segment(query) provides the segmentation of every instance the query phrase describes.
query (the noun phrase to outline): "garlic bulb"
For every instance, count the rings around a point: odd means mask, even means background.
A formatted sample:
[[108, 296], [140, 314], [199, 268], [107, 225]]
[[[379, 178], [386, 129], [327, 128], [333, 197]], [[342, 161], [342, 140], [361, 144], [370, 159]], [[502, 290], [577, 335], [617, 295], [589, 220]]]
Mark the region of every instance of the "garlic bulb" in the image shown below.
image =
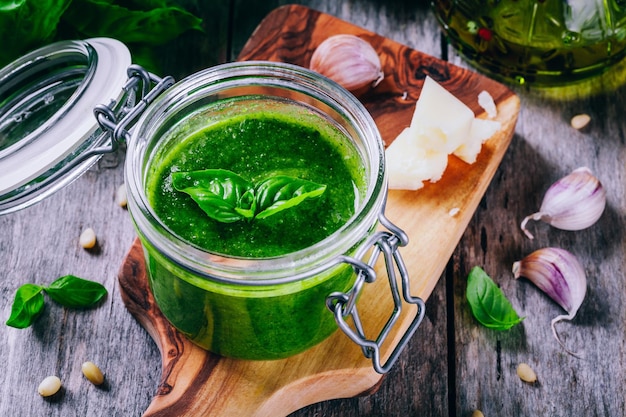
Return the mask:
[[318, 46], [311, 58], [310, 69], [319, 73], [335, 81], [350, 91], [354, 91], [366, 86], [376, 87], [384, 78], [380, 59], [374, 48], [366, 41], [354, 35], [341, 34], [329, 37]]
[[577, 355], [566, 348], [556, 332], [555, 323], [564, 320], [572, 320], [575, 316], [585, 297], [587, 284], [585, 271], [576, 257], [564, 249], [550, 247], [537, 250], [520, 261], [514, 262], [512, 270], [515, 278], [524, 277], [528, 279], [563, 308], [568, 314], [558, 316], [551, 321], [552, 333], [562, 347], [570, 354]]
[[521, 222], [521, 228], [529, 238], [533, 240], [533, 235], [526, 229], [526, 225], [529, 220], [541, 220], [559, 229], [566, 230], [581, 230], [590, 226], [598, 220], [603, 212], [606, 204], [606, 191], [600, 182], [587, 167], [581, 167], [556, 182], [548, 189], [543, 199], [539, 212], [528, 216]]

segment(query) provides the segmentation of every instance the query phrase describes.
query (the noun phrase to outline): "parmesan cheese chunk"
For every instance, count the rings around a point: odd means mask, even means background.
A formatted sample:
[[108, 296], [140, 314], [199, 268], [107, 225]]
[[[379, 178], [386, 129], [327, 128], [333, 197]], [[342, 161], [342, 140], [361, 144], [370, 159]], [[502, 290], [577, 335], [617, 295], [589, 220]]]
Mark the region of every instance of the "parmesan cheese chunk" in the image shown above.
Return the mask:
[[426, 181], [435, 182], [441, 179], [448, 163], [448, 156], [452, 154], [469, 164], [473, 164], [476, 160], [484, 142], [500, 130], [501, 125], [498, 121], [475, 118], [473, 111], [456, 97], [431, 78], [427, 76], [415, 107], [410, 126], [404, 129], [386, 150], [388, 181], [390, 189], [416, 190], [422, 188]]
[[469, 134], [463, 144], [456, 149], [453, 154], [468, 164], [472, 164], [475, 162], [484, 142], [496, 133], [501, 127], [500, 122], [477, 118], [473, 120]]
[[411, 122], [411, 127], [419, 129], [426, 133], [440, 132], [434, 135], [425, 134], [420, 136], [420, 145], [428, 150], [450, 153], [462, 145], [471, 127], [474, 116], [474, 112], [456, 97], [431, 78], [426, 76]]
[[415, 133], [410, 127], [404, 130], [386, 150], [386, 156], [388, 161], [392, 161], [387, 167], [390, 189], [397, 189], [416, 190], [423, 187], [425, 181], [437, 182], [442, 176], [448, 163], [448, 153], [428, 150], [415, 145], [420, 139], [420, 135]]

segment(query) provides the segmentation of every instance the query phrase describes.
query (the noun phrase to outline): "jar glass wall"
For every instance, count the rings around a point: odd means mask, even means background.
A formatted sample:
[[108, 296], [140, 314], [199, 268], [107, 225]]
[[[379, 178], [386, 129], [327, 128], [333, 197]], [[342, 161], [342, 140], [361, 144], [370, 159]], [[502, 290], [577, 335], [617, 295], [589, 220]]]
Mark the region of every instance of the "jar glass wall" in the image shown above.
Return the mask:
[[[348, 290], [354, 280], [353, 268], [342, 261], [344, 255], [353, 253], [373, 231], [383, 207], [386, 192], [383, 143], [373, 121], [363, 106], [350, 94], [334, 83], [308, 70], [290, 65], [265, 62], [250, 62], [223, 65], [203, 71], [173, 86], [154, 102], [135, 126], [129, 146], [126, 170], [130, 211], [144, 247], [152, 290], [158, 305], [173, 325], [200, 346], [222, 355], [251, 359], [273, 359], [293, 355], [325, 339], [337, 329], [332, 313], [325, 307], [325, 299], [331, 292]], [[229, 256], [203, 249], [178, 236], [156, 214], [147, 192], [147, 186], [155, 163], [168, 154], [168, 150], [205, 126], [248, 112], [257, 96], [260, 100], [270, 99], [281, 113], [297, 112], [315, 120], [319, 128], [340, 132], [358, 159], [363, 175], [356, 194], [354, 213], [343, 225], [323, 240], [297, 251], [270, 257]], [[234, 107], [218, 105], [237, 97], [246, 99], [234, 101]], [[291, 230], [296, 234], [306, 230]]]

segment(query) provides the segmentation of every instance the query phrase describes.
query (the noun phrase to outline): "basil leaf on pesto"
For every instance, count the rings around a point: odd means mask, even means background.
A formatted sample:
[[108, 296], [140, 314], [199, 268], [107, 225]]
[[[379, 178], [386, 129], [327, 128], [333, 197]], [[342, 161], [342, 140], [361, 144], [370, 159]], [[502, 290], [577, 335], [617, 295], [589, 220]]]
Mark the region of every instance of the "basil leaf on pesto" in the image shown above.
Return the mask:
[[189, 172], [172, 172], [172, 180], [174, 188], [189, 195], [210, 218], [223, 223], [230, 223], [244, 219], [253, 218], [256, 211], [256, 201], [254, 197], [254, 185], [249, 181], [230, 171], [222, 169], [209, 169]]
[[506, 330], [521, 322], [524, 318], [520, 318], [502, 291], [486, 273], [482, 268], [476, 266], [469, 273], [466, 291], [466, 297], [468, 301], [472, 312], [475, 318], [484, 326], [495, 330]]
[[310, 181], [283, 175], [276, 175], [268, 178], [259, 182], [256, 187], [257, 213], [256, 218], [261, 219], [268, 217], [281, 211], [295, 206], [307, 199], [321, 196], [326, 189], [326, 185], [322, 185]]
[[230, 223], [245, 219], [263, 219], [286, 209], [294, 207], [307, 199], [319, 197], [325, 192], [326, 186], [310, 181], [284, 175], [274, 175], [261, 180], [255, 184], [228, 170], [222, 169], [208, 169], [196, 171], [172, 173], [172, 184], [176, 190], [188, 194], [209, 217], [219, 222]]
[[71, 275], [67, 275], [57, 279], [44, 289], [50, 298], [62, 305], [71, 308], [81, 308], [91, 306], [98, 302], [101, 298], [107, 294], [107, 290], [99, 283], [87, 280]]
[[22, 329], [31, 325], [43, 309], [44, 305], [44, 298], [42, 293], [43, 287], [35, 284], [25, 284], [20, 286], [16, 292], [9, 319], [6, 321], [6, 325], [16, 328]]

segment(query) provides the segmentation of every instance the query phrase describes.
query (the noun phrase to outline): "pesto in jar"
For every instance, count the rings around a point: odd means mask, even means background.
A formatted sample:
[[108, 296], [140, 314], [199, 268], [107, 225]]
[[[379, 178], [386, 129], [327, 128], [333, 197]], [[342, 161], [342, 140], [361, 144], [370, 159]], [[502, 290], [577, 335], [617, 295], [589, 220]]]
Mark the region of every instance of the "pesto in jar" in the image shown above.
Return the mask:
[[[184, 126], [163, 139], [166, 144], [152, 158], [146, 177], [146, 191], [151, 206], [158, 218], [172, 233], [202, 250], [226, 256], [250, 258], [268, 258], [290, 254], [320, 242], [338, 230], [350, 219], [363, 196], [366, 180], [361, 156], [344, 132], [319, 114], [303, 106], [281, 99], [262, 98], [254, 96], [209, 104], [210, 110], [206, 125], [197, 129], [188, 129]], [[332, 313], [326, 308], [325, 299], [331, 292], [348, 290], [355, 279], [352, 266], [340, 263], [301, 281], [265, 286], [241, 285], [213, 281], [180, 269], [144, 240], [152, 291], [161, 310], [173, 325], [198, 345], [221, 355], [247, 359], [277, 359], [298, 353], [326, 338], [337, 329]], [[172, 172], [196, 171], [206, 169], [225, 169], [253, 181], [273, 175], [287, 175], [325, 185], [326, 189], [319, 198], [308, 199], [295, 206], [263, 219], [253, 219], [224, 223], [211, 219], [190, 196], [175, 189], [172, 183]], [[219, 116], [223, 108], [238, 107], [242, 112], [226, 110], [227, 117]]]
[[[226, 255], [256, 258], [282, 255], [306, 248], [324, 239], [341, 227], [354, 214], [357, 188], [364, 182], [361, 162], [352, 146], [341, 132], [330, 130], [323, 131], [312, 123], [285, 113], [260, 108], [257, 112], [232, 117], [217, 122], [190, 135], [170, 150], [151, 171], [147, 186], [150, 203], [159, 218], [179, 237], [205, 250]], [[283, 174], [326, 185], [326, 190], [321, 198], [307, 200], [295, 207], [264, 219], [224, 223], [210, 219], [189, 196], [173, 189], [171, 172], [203, 170], [204, 169], [225, 169], [251, 180], [278, 174]]]

